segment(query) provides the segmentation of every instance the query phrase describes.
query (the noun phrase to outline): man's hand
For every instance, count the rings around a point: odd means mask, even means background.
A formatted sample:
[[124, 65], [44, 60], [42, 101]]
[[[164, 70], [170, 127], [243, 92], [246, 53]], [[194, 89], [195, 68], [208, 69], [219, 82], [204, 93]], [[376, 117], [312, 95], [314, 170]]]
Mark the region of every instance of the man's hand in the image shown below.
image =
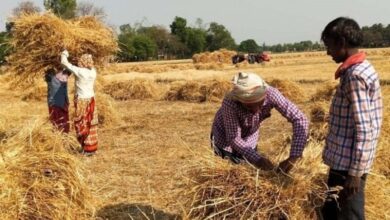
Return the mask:
[[273, 163], [267, 158], [265, 157], [261, 157], [260, 161], [258, 161], [255, 165], [257, 168], [268, 171], [269, 170], [273, 170], [275, 167]]
[[287, 174], [294, 166], [294, 165], [298, 160], [301, 157], [290, 157], [280, 163], [278, 167], [277, 172], [282, 172]]
[[344, 185], [344, 190], [346, 198], [347, 198], [354, 195], [355, 194], [359, 191], [360, 183], [361, 180], [360, 177], [357, 177], [348, 175], [348, 176]]

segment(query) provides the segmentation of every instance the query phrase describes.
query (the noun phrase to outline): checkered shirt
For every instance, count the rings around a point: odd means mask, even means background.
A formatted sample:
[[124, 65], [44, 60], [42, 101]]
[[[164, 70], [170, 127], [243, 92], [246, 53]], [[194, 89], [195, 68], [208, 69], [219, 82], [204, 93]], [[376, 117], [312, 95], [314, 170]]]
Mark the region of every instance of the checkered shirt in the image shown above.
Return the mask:
[[244, 156], [250, 163], [254, 164], [262, 158], [254, 149], [256, 147], [259, 136], [259, 129], [262, 122], [263, 121], [271, 116], [271, 110], [274, 108], [282, 114], [293, 126], [293, 135], [290, 153], [290, 156], [301, 156], [308, 137], [308, 121], [305, 115], [290, 101], [281, 94], [276, 88], [268, 87], [266, 91], [266, 97], [259, 113], [255, 114], [244, 108], [240, 102], [225, 98], [220, 108], [217, 112], [212, 127], [212, 132], [214, 136], [214, 142], [216, 146], [230, 152], [234, 149], [238, 153]]
[[341, 76], [339, 85], [333, 98], [330, 110], [329, 129], [323, 154], [323, 159], [325, 163], [335, 170], [348, 171], [349, 175], [361, 177], [364, 173], [368, 173], [372, 165], [382, 122], [382, 99], [378, 75], [372, 65], [366, 59], [364, 62], [350, 66]]

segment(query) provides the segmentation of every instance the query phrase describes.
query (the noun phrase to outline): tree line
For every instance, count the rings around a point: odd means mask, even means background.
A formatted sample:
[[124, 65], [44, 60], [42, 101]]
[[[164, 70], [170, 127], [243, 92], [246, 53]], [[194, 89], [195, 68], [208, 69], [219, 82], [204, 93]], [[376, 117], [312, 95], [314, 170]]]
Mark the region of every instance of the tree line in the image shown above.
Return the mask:
[[[258, 53], [264, 51], [277, 52], [275, 53], [290, 52], [313, 51], [324, 50], [323, 43], [308, 41], [270, 45], [263, 43], [260, 45], [253, 39], [247, 39], [237, 44], [228, 29], [222, 24], [216, 22], [212, 22], [206, 25], [201, 19], [197, 19], [194, 25], [189, 25], [185, 18], [176, 16], [168, 28], [159, 25], [145, 26], [141, 23], [129, 24], [122, 24], [117, 32], [117, 39], [120, 50], [117, 55], [117, 59], [122, 62], [167, 59], [183, 59], [192, 57], [193, 54], [207, 51], [211, 52], [223, 48], [234, 50], [244, 53]], [[89, 2], [81, 2], [77, 3], [76, 0], [44, 0], [44, 6], [46, 10], [50, 10], [58, 16], [64, 19], [70, 19], [75, 17], [88, 15], [96, 17], [104, 22], [106, 14], [103, 8], [97, 7]], [[384, 25], [379, 23], [371, 26], [366, 26], [362, 27], [364, 38], [363, 48], [390, 47], [390, 24], [385, 27]], [[6, 31], [0, 33], [0, 62], [4, 61], [6, 56], [13, 50], [7, 43], [7, 40], [11, 37], [10, 32], [12, 28], [12, 24], [7, 23]], [[24, 13], [34, 13], [42, 11], [30, 1], [23, 1], [12, 11], [12, 15], [17, 17]]]

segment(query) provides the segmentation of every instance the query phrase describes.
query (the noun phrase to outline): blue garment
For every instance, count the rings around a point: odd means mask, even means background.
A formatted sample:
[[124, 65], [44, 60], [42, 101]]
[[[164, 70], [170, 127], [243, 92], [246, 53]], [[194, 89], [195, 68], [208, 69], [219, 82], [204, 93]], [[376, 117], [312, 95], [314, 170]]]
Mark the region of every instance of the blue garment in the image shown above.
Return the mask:
[[[68, 75], [62, 71], [56, 74], [54, 70], [50, 70], [45, 74], [45, 78], [48, 87], [47, 100], [49, 106], [56, 106], [65, 109], [65, 108], [69, 103], [68, 95], [67, 90], [67, 80]], [[65, 78], [66, 80], [66, 81], [62, 81], [58, 79], [60, 78]]]

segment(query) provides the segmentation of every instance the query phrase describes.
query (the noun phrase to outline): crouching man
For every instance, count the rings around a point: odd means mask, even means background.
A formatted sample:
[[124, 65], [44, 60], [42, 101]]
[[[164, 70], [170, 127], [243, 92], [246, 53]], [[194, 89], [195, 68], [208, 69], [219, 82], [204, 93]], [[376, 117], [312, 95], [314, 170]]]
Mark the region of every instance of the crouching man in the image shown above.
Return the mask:
[[275, 168], [271, 161], [264, 155], [258, 153], [256, 148], [259, 137], [259, 129], [263, 121], [271, 116], [271, 110], [274, 108], [286, 118], [293, 125], [293, 133], [290, 156], [279, 164], [278, 170], [287, 173], [290, 171], [301, 156], [308, 137], [308, 121], [305, 115], [290, 101], [280, 93], [277, 89], [270, 86], [259, 76], [253, 73], [241, 73], [234, 76], [232, 81], [234, 88], [225, 97], [220, 108], [217, 112], [212, 126], [211, 141], [215, 154], [228, 159], [237, 164], [245, 160], [260, 169], [267, 170], [271, 170]]

